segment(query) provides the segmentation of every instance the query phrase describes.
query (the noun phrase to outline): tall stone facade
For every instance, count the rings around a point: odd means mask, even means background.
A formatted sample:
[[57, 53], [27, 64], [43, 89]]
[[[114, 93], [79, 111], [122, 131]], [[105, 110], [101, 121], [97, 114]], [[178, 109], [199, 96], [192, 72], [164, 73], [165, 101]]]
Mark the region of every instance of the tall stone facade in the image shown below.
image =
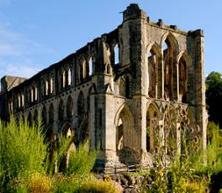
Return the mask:
[[[186, 124], [193, 129], [186, 128], [191, 135], [194, 143], [198, 142], [204, 149], [206, 144], [206, 132], [207, 116], [205, 108], [205, 99], [203, 34], [201, 30], [185, 32], [180, 30], [174, 25], [166, 25], [160, 20], [155, 23], [135, 4], [130, 4], [123, 13], [123, 22], [116, 29], [97, 38], [72, 54], [36, 74], [31, 78], [26, 80], [7, 76], [2, 79], [2, 91], [0, 95], [0, 111], [2, 119], [8, 120], [11, 113], [19, 120], [27, 120], [29, 124], [34, 124], [40, 116], [49, 140], [55, 139], [59, 134], [74, 135], [74, 143], [76, 147], [85, 140], [89, 139], [91, 149], [96, 149], [98, 153], [98, 159], [107, 166], [121, 163], [126, 164], [134, 163], [147, 164], [160, 146], [164, 146], [168, 152], [172, 150], [168, 142], [169, 137], [174, 138], [178, 153], [181, 149], [181, 128]], [[20, 83], [12, 86], [15, 82]]]

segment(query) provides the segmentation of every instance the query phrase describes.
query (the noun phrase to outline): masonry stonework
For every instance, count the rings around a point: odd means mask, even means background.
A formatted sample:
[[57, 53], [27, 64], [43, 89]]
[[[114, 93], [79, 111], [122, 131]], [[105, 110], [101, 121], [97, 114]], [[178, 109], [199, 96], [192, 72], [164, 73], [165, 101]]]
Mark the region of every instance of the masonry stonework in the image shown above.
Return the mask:
[[98, 153], [98, 160], [106, 167], [121, 164], [129, 164], [136, 163], [144, 165], [152, 165], [153, 155], [161, 145], [166, 148], [166, 152], [173, 151], [168, 139], [170, 137], [175, 139], [176, 152], [181, 152], [181, 128], [186, 124], [192, 128], [188, 131], [193, 137], [193, 141], [198, 142], [204, 149], [206, 145], [206, 130], [207, 118], [205, 101], [203, 31], [199, 30], [185, 32], [180, 30], [174, 25], [165, 25], [161, 19], [156, 24], [135, 4], [130, 4], [123, 13], [123, 22], [114, 30], [101, 36], [62, 60], [41, 71], [29, 79], [25, 79], [7, 76], [2, 78], [2, 90], [0, 96], [0, 111], [2, 120], [9, 120], [10, 115], [14, 115], [17, 120], [27, 120], [30, 125], [34, 124], [40, 116], [49, 141], [52, 141], [61, 134], [74, 136], [73, 145], [77, 146], [85, 140], [89, 140], [91, 149], [96, 149]]

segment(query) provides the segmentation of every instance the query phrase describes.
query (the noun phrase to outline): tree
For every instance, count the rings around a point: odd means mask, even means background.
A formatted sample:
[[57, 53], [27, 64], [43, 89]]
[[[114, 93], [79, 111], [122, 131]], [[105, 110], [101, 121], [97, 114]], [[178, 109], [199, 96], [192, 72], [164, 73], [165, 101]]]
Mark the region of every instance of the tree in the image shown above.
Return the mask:
[[222, 127], [222, 114], [221, 116], [222, 108], [222, 74], [218, 72], [214, 72], [214, 71], [207, 76], [206, 81], [206, 102], [208, 106], [208, 108], [209, 120], [215, 122], [217, 125], [218, 123], [221, 129]]

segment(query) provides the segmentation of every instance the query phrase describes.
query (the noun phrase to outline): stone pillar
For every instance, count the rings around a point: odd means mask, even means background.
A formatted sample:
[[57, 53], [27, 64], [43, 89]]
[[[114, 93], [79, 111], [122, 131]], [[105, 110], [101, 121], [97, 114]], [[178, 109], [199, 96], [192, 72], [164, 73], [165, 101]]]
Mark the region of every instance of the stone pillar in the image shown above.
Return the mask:
[[162, 71], [161, 78], [162, 76], [161, 87], [162, 85], [161, 89], [162, 87], [161, 92], [161, 98], [164, 99], [164, 87], [165, 81], [164, 83], [165, 78], [164, 69], [165, 71], [164, 64], [164, 59], [162, 55], [161, 60], [161, 64], [162, 68], [161, 73]]
[[[179, 62], [177, 62], [176, 67], [176, 93], [177, 97], [176, 95], [177, 102], [180, 98], [179, 95], [180, 90], [179, 92]], [[181, 101], [178, 102], [182, 102], [182, 98]], [[184, 73], [186, 73], [185, 71]]]
[[105, 156], [107, 163], [112, 165], [116, 163], [117, 162], [116, 147], [116, 129], [114, 123], [115, 118], [114, 105], [115, 104], [114, 97], [112, 93], [108, 91], [105, 95], [105, 110], [104, 115], [105, 121], [104, 119], [104, 124], [105, 134], [104, 132], [105, 142], [104, 146], [105, 148]]
[[207, 114], [206, 110], [205, 91], [205, 85], [204, 66], [204, 40], [203, 31], [201, 30], [197, 30], [192, 33], [192, 35], [194, 39], [195, 47], [194, 45], [195, 55], [195, 65], [195, 78], [196, 106], [196, 115], [197, 123], [199, 126], [201, 130], [200, 137], [202, 138], [201, 146], [202, 144], [203, 149], [206, 149], [206, 142], [207, 122]]

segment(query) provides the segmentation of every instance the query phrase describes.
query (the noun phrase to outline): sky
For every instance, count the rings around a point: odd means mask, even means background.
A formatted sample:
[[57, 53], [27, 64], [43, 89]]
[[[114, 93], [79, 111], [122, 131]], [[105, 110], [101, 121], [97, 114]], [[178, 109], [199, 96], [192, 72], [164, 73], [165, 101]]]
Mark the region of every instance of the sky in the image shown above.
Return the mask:
[[163, 22], [169, 25], [177, 25], [179, 29], [187, 31], [202, 28], [205, 35], [205, 76], [212, 71], [222, 72], [222, 20], [222, 0], [133, 0], [39, 0], [0, 0], [0, 77], [7, 75], [12, 75], [26, 77], [30, 77], [39, 71], [58, 61], [77, 50], [89, 42], [105, 33], [110, 32], [122, 23], [122, 13], [130, 3], [136, 3], [145, 11], [152, 21], [156, 22], [161, 18]]

